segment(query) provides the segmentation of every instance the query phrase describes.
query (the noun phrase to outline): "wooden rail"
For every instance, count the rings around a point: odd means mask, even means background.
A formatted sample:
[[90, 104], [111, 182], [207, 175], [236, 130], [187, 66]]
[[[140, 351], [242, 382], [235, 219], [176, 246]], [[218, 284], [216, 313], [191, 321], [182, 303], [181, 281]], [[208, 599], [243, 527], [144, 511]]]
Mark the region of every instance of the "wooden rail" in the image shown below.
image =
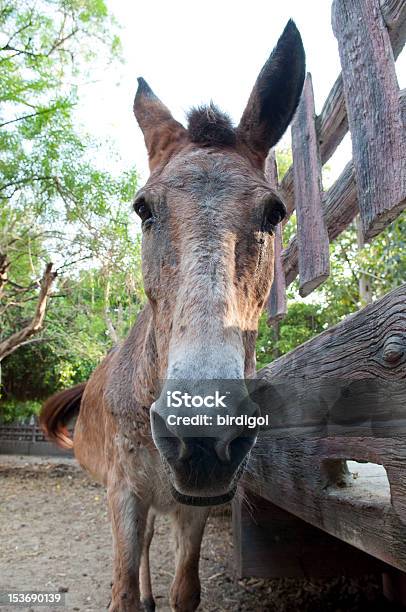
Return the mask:
[[60, 456], [72, 456], [72, 452], [61, 449], [54, 444], [47, 440], [44, 434], [36, 421], [31, 424], [18, 423], [6, 424], [0, 424], [0, 454], [15, 454], [45, 456], [49, 455]]
[[[406, 284], [270, 364], [259, 373], [261, 409], [270, 416], [271, 427], [261, 432], [240, 487], [243, 493], [232, 503], [237, 570], [240, 575], [273, 576], [300, 576], [353, 573], [359, 570], [384, 571], [386, 591], [396, 595], [397, 584], [404, 606], [406, 597], [406, 541]], [[318, 117], [315, 116], [310, 74], [292, 126], [293, 164], [279, 186], [290, 216], [296, 208], [297, 234], [281, 252], [281, 234], [276, 235], [274, 280], [268, 305], [269, 323], [276, 324], [286, 312], [286, 287], [299, 275], [299, 292], [305, 297], [328, 277], [328, 246], [359, 214], [361, 242], [371, 239], [388, 226], [406, 206], [406, 94], [398, 88], [394, 62], [406, 40], [406, 4], [405, 0], [334, 0], [332, 13], [342, 69]], [[321, 191], [321, 170], [350, 129], [354, 156], [328, 191]], [[273, 156], [267, 170], [272, 187], [277, 185]]]
[[[282, 376], [290, 398], [281, 427], [262, 433], [250, 460], [250, 470], [244, 481], [244, 487], [318, 528], [401, 570], [406, 572], [406, 393], [406, 284], [262, 369], [259, 378], [272, 384]], [[310, 404], [303, 400], [303, 394], [293, 391], [313, 384], [313, 397], [331, 380], [336, 387], [339, 382], [355, 385], [363, 379], [370, 379], [372, 403], [356, 423], [346, 421], [343, 415], [361, 410], [359, 404], [346, 405], [345, 398], [340, 410], [333, 415], [325, 402]], [[399, 385], [400, 397], [390, 396], [386, 421], [378, 411], [374, 398], [380, 383]], [[346, 460], [376, 463], [357, 480], [347, 473]], [[326, 424], [337, 420], [341, 413], [343, 417], [343, 428], [320, 431], [314, 428], [315, 421]], [[389, 486], [383, 472], [378, 470], [379, 465], [385, 467]]]

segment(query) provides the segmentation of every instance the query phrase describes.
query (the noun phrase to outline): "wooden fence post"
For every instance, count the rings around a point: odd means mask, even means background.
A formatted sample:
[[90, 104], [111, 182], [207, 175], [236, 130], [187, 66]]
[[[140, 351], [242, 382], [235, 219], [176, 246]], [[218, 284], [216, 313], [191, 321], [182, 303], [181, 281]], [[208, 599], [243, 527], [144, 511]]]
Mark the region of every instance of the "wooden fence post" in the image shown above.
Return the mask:
[[315, 115], [312, 83], [310, 74], [308, 74], [305, 83], [300, 103], [294, 120], [292, 124], [292, 145], [295, 199], [297, 216], [297, 228], [299, 271], [300, 284], [299, 291], [302, 297], [307, 296], [329, 276], [329, 240], [323, 212], [322, 201], [321, 166], [315, 124]]
[[[281, 256], [282, 252], [282, 224], [278, 224], [275, 231], [274, 246], [274, 278], [267, 304], [268, 322], [270, 324], [278, 323], [286, 314], [287, 310], [286, 291], [286, 286], [285, 275], [283, 269]], [[265, 176], [271, 187], [276, 190], [278, 189], [278, 180], [276, 160], [274, 150], [271, 150], [267, 158], [265, 168]]]
[[381, 12], [379, 0], [334, 0], [332, 11], [332, 26], [338, 42], [349, 125], [352, 136], [353, 159], [358, 195], [358, 200], [365, 240], [370, 240], [385, 228], [406, 207], [406, 139], [399, 97], [399, 90], [390, 38]]

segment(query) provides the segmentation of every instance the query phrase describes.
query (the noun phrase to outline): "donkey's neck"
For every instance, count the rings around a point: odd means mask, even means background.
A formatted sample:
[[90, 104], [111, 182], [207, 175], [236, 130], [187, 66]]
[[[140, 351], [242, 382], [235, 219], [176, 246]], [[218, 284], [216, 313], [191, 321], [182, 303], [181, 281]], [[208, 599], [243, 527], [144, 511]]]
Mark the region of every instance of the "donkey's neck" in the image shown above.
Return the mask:
[[133, 387], [137, 402], [144, 406], [149, 406], [153, 403], [160, 393], [159, 377], [159, 362], [154, 325], [152, 309], [148, 302], [139, 315], [136, 323], [132, 329], [125, 343], [129, 343], [132, 347]]
[[132, 421], [137, 413], [147, 410], [159, 394], [158, 377], [158, 361], [153, 324], [152, 309], [148, 303], [140, 313], [128, 336], [120, 346], [116, 348], [110, 358], [111, 362], [105, 394], [109, 411], [121, 422], [126, 426]]

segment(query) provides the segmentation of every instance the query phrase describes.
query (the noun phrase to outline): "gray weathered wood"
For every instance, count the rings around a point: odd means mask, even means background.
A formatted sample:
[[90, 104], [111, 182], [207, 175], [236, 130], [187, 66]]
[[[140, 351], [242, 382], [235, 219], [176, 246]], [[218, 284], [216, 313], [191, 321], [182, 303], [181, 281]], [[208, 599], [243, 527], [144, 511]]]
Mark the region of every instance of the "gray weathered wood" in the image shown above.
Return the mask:
[[379, 6], [379, 0], [334, 0], [332, 12], [334, 32], [338, 41], [349, 126], [352, 134], [353, 160], [357, 185], [358, 199], [365, 240], [370, 240], [385, 228], [406, 206], [406, 138], [401, 116], [398, 86], [393, 55], [388, 33]]
[[[348, 226], [358, 213], [358, 207], [356, 190], [352, 162], [349, 162], [340, 176], [334, 184], [324, 195], [323, 212], [330, 242], [333, 240]], [[285, 274], [286, 286], [288, 286], [296, 277], [298, 273], [298, 251], [297, 238], [295, 235], [282, 253], [282, 262]]]
[[311, 75], [307, 74], [302, 95], [292, 127], [292, 147], [294, 184], [297, 220], [298, 255], [300, 284], [299, 290], [301, 297], [309, 294], [329, 276], [329, 241], [322, 208], [322, 194], [321, 169], [315, 125], [314, 101]]
[[278, 322], [286, 315], [287, 311], [286, 284], [284, 271], [282, 261], [282, 226], [280, 223], [275, 230], [274, 253], [275, 260], [274, 263], [274, 278], [267, 304], [268, 319], [268, 323], [271, 324]]
[[[378, 434], [350, 422], [344, 435], [336, 436], [329, 430], [322, 435], [311, 429], [306, 433], [276, 431], [262, 432], [257, 445], [252, 453], [247, 477], [244, 486], [295, 515], [399, 569], [406, 571], [406, 432], [404, 426], [390, 429], [387, 435]], [[394, 384], [406, 380], [406, 284], [369, 306], [270, 364], [259, 372], [260, 379], [270, 382], [281, 376], [301, 384], [323, 385], [329, 380], [357, 381], [366, 379], [388, 381]], [[390, 492], [368, 480], [358, 482], [344, 471], [344, 461], [348, 459], [375, 463], [385, 466], [390, 484]], [[300, 422], [307, 422], [309, 414], [300, 415], [301, 403], [295, 407], [295, 418]], [[406, 396], [397, 405], [406, 420]], [[305, 410], [312, 410], [308, 403]]]
[[316, 126], [319, 142], [321, 160], [323, 164], [331, 157], [347, 132], [348, 126], [347, 112], [344, 98], [342, 77], [341, 73], [336, 80], [325, 102], [320, 114], [316, 119]]
[[[321, 112], [316, 121], [316, 128], [319, 139], [320, 153], [321, 160], [323, 164], [327, 162], [343, 139], [348, 130], [348, 124], [347, 113], [344, 96], [342, 75], [340, 74], [334, 84], [325, 102]], [[396, 59], [402, 50], [406, 37], [406, 3], [402, 0], [381, 0], [381, 9], [384, 20], [387, 27], [394, 57]]]
[[[281, 254], [282, 252], [282, 223], [275, 228], [274, 247], [274, 275], [273, 282], [267, 304], [268, 320], [270, 324], [280, 321], [285, 316], [287, 311], [286, 288], [285, 276], [282, 264]], [[278, 190], [278, 175], [275, 154], [272, 149], [267, 158], [265, 168], [265, 175], [272, 188]]]
[[[324, 166], [333, 154], [348, 130], [348, 121], [343, 89], [342, 75], [340, 74], [336, 80], [325, 102], [320, 114], [316, 119], [316, 129], [318, 137], [321, 162]], [[381, 0], [381, 6], [382, 14], [388, 30], [395, 60], [400, 53], [406, 40], [406, 2], [402, 0]], [[295, 208], [293, 182], [293, 170], [291, 166], [281, 182], [280, 188], [287, 208], [288, 217], [292, 214]]]
[[235, 565], [237, 574], [239, 578], [251, 576], [265, 578], [298, 577], [302, 578], [350, 575], [351, 576], [377, 572], [387, 569], [384, 565], [372, 557], [316, 528], [264, 499], [245, 490], [241, 495], [237, 494], [232, 504]]
[[383, 18], [387, 27], [395, 59], [398, 57], [403, 47], [406, 40], [406, 4], [404, 0], [380, 0], [380, 6]]
[[[335, 183], [328, 191], [323, 194], [323, 211], [324, 215], [330, 242], [340, 235], [343, 230], [351, 223], [359, 211], [358, 207], [357, 194], [354, 176], [353, 162], [349, 162]], [[297, 239], [295, 235], [282, 253], [282, 261], [285, 274], [286, 286], [288, 286], [296, 277], [298, 273], [298, 258]], [[406, 126], [406, 90], [404, 89], [399, 92], [399, 99], [402, 112], [402, 123]]]
[[317, 378], [329, 376], [359, 378], [372, 376], [384, 379], [399, 380], [406, 378], [406, 347], [395, 365], [388, 359], [384, 350], [392, 336], [406, 335], [406, 283], [359, 312], [348, 317], [341, 323], [331, 328], [274, 361], [259, 372], [260, 377], [270, 378], [277, 376], [294, 376], [310, 378]]

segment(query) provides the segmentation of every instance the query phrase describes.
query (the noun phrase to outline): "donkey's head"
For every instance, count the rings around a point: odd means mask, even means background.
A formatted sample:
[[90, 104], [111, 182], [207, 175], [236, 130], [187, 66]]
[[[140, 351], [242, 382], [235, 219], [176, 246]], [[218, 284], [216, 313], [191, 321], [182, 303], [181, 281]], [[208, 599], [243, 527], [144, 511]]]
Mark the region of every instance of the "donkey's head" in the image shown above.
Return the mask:
[[[163, 382], [160, 394], [151, 408], [151, 423], [154, 440], [169, 474], [175, 497], [185, 503], [216, 504], [232, 496], [236, 480], [255, 441], [257, 431], [237, 424], [217, 428], [217, 416], [256, 415], [259, 409], [247, 396], [244, 378], [255, 375], [255, 343], [259, 317], [269, 293], [273, 278], [273, 229], [286, 215], [283, 203], [264, 178], [263, 169], [268, 151], [281, 137], [290, 123], [301, 94], [305, 68], [304, 52], [299, 32], [291, 20], [258, 77], [238, 127], [234, 128], [228, 118], [213, 106], [191, 110], [187, 130], [176, 121], [142, 78], [133, 104], [135, 115], [143, 132], [148, 151], [151, 174], [149, 180], [136, 196], [134, 208], [142, 220], [143, 241], [142, 254], [144, 285], [153, 313], [159, 377]], [[175, 410], [166, 400], [175, 389], [182, 395], [207, 395], [207, 389], [214, 391], [214, 380], [234, 381], [225, 407], [203, 408], [213, 426], [207, 430], [185, 427], [183, 416], [204, 414], [201, 408]]]

